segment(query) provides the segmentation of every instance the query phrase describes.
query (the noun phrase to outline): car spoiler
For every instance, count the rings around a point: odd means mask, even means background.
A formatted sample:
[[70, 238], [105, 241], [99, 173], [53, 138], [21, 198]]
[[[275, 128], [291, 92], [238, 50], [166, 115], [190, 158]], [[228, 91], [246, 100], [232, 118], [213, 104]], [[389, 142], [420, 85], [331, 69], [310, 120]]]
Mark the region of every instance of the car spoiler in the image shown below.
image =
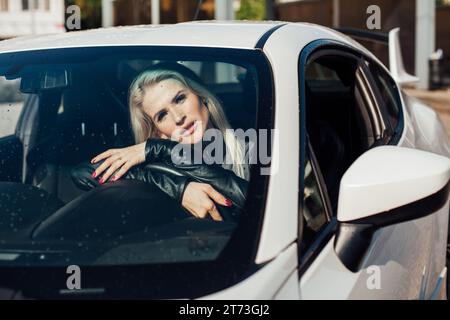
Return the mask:
[[404, 66], [399, 37], [400, 32], [400, 28], [393, 29], [388, 33], [375, 32], [351, 28], [337, 28], [336, 30], [352, 38], [357, 41], [362, 40], [370, 42], [380, 43], [388, 46], [389, 52], [389, 62], [391, 75], [399, 85], [403, 85], [415, 83], [419, 81], [418, 77], [408, 74], [404, 67]]

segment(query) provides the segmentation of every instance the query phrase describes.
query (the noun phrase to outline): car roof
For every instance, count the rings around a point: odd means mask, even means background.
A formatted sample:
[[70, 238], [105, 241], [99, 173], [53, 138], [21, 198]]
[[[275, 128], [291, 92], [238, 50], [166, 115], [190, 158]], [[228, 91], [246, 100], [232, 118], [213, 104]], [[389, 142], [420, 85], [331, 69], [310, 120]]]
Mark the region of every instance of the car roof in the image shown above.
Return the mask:
[[[294, 40], [300, 43], [302, 39], [328, 39], [337, 40], [361, 51], [378, 61], [374, 55], [359, 43], [339, 32], [326, 27], [310, 23], [275, 21], [220, 21], [208, 20], [162, 25], [146, 25], [104, 28], [39, 36], [26, 36], [0, 41], [0, 53], [69, 48], [109, 46], [174, 46], [249, 49], [262, 48], [266, 40], [274, 33], [283, 32], [285, 26], [295, 27], [298, 31]], [[283, 46], [286, 50], [291, 44], [289, 40]]]
[[283, 22], [275, 21], [252, 22], [248, 21], [197, 21], [193, 22], [165, 25], [147, 25], [103, 28], [84, 31], [69, 32], [60, 34], [37, 36], [30, 36], [20, 37], [8, 40], [0, 41], [0, 53], [41, 49], [98, 46], [138, 45], [185, 46], [215, 47], [232, 48], [253, 49], [264, 34], [273, 28], [283, 24]]

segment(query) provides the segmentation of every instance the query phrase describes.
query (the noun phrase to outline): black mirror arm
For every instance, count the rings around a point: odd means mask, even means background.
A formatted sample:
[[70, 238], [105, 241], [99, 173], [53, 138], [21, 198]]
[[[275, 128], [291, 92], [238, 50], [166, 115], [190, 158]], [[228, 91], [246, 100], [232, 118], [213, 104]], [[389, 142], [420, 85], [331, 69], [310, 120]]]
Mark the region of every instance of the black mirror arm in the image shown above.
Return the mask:
[[374, 233], [381, 228], [425, 217], [441, 209], [449, 201], [450, 184], [450, 180], [442, 189], [435, 193], [424, 198], [397, 208], [370, 216], [369, 217], [349, 222], [339, 222], [334, 244], [335, 251], [341, 261], [350, 271], [355, 272], [359, 271], [364, 257], [372, 241]]

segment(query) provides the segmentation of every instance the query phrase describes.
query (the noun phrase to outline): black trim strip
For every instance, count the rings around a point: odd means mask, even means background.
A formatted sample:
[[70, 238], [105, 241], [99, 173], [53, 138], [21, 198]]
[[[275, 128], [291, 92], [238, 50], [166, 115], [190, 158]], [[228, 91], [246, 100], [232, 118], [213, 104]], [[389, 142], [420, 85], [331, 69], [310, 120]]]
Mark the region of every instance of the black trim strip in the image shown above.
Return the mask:
[[352, 28], [347, 28], [343, 27], [345, 28], [335, 28], [335, 30], [353, 38], [368, 41], [376, 42], [388, 45], [389, 41], [389, 36], [387, 33], [377, 32], [368, 31], [360, 29]]
[[419, 200], [394, 209], [377, 214], [367, 218], [352, 221], [352, 224], [370, 224], [379, 227], [384, 227], [389, 225], [396, 224], [424, 217], [442, 208], [447, 202], [450, 189], [450, 180], [444, 187], [437, 192]]
[[279, 24], [265, 32], [258, 41], [255, 46], [255, 49], [260, 49], [262, 50], [269, 37], [277, 30], [283, 26], [284, 26], [288, 23], [282, 23], [280, 24]]

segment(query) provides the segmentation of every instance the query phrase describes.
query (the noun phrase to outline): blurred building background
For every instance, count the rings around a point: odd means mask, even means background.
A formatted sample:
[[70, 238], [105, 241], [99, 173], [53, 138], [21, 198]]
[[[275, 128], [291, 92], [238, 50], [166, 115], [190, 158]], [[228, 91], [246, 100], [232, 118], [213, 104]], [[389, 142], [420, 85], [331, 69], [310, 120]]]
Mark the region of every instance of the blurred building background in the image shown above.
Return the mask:
[[[368, 15], [366, 11], [369, 6], [378, 5], [381, 11], [381, 30], [373, 30], [386, 33], [397, 27], [401, 28], [400, 36], [405, 66], [408, 72], [412, 74], [420, 73], [418, 69], [418, 63], [427, 64], [430, 53], [438, 49], [442, 49], [445, 56], [443, 66], [446, 75], [448, 84], [450, 84], [450, 0], [364, 0], [306, 0], [302, 1], [288, 0], [277, 0], [274, 9], [276, 18], [280, 20], [310, 22], [336, 28], [353, 28], [367, 30], [366, 22]], [[364, 43], [388, 66], [388, 49], [382, 45], [370, 45]], [[421, 30], [422, 34], [418, 34], [415, 30]], [[418, 50], [427, 51], [421, 54]], [[422, 72], [428, 73], [428, 68]], [[425, 76], [419, 74], [422, 78]], [[423, 83], [423, 87], [427, 84]]]
[[65, 32], [64, 23], [65, 25], [64, 12], [64, 0], [0, 0], [0, 40], [23, 35], [32, 35]]

